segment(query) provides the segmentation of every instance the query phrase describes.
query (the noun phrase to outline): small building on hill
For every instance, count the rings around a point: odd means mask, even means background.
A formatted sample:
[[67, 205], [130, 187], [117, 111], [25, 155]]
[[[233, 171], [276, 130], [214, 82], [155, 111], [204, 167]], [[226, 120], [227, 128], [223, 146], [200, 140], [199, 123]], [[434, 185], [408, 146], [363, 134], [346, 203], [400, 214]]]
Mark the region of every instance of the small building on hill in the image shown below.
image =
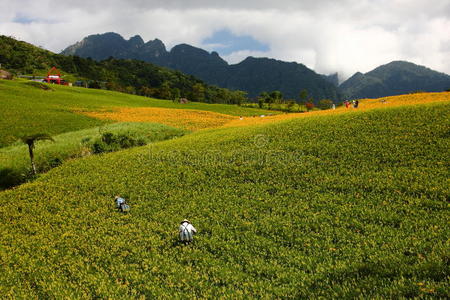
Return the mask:
[[0, 68], [0, 79], [4, 79], [11, 80], [13, 79], [13, 75], [11, 73], [4, 70], [1, 70]]
[[44, 82], [61, 85], [68, 85], [68, 81], [67, 83], [64, 79], [63, 80], [61, 74], [57, 68], [56, 67], [52, 67], [52, 69], [48, 71], [47, 77], [44, 78], [43, 81]]

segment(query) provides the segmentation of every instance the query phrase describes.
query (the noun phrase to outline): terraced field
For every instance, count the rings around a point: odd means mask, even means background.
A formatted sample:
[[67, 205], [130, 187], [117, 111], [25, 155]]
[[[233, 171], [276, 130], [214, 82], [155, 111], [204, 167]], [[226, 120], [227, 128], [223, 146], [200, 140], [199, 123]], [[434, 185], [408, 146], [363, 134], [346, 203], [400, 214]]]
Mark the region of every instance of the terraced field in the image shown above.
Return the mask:
[[[449, 293], [448, 164], [450, 103], [447, 94], [431, 95], [423, 94], [408, 105], [394, 105], [378, 102], [383, 108], [366, 109], [352, 110], [338, 109], [334, 111], [280, 117], [250, 118], [233, 121], [226, 127], [198, 131], [180, 138], [105, 155], [88, 157], [66, 163], [42, 176], [35, 182], [1, 193], [0, 222], [2, 229], [0, 240], [0, 295], [19, 298], [182, 298], [354, 298], [447, 297]], [[186, 247], [177, 243], [177, 225], [184, 218], [189, 218], [199, 231], [193, 244]], [[124, 216], [114, 210], [113, 196], [117, 194], [127, 197], [132, 211]]]
[[[23, 81], [9, 81], [1, 80], [0, 85], [0, 147], [11, 145], [22, 136], [45, 132], [52, 135], [94, 127], [112, 122], [89, 117], [79, 112], [112, 111], [118, 108], [150, 108], [193, 110], [217, 113], [218, 119], [223, 119], [222, 115], [235, 116], [250, 116], [271, 113], [265, 110], [241, 107], [234, 105], [213, 104], [199, 103], [178, 104], [171, 101], [154, 99], [126, 94], [108, 91], [51, 85], [50, 86], [35, 82]], [[195, 124], [189, 126], [195, 128]]]

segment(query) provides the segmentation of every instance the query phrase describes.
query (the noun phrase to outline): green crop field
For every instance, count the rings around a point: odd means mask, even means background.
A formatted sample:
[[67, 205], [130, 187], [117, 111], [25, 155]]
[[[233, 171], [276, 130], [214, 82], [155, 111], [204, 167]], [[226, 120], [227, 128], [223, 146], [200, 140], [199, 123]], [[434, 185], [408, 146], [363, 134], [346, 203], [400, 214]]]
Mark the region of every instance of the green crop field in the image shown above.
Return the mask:
[[[0, 294], [7, 298], [210, 298], [354, 298], [449, 297], [449, 187], [448, 183], [450, 103], [445, 102], [295, 119], [271, 124], [200, 131], [178, 138], [120, 152], [74, 160], [52, 170], [35, 181], [1, 193], [0, 220]], [[182, 218], [189, 218], [199, 232], [191, 246], [182, 246], [177, 241], [177, 227]], [[118, 194], [127, 198], [131, 207], [130, 214], [120, 214], [114, 208], [113, 196]], [[67, 93], [62, 88], [53, 92], [35, 92], [39, 97]], [[100, 102], [102, 91], [79, 90], [83, 93], [94, 93]], [[117, 106], [121, 100], [113, 97], [107, 105]], [[142, 98], [122, 95], [142, 105]]]
[[[98, 126], [107, 122], [85, 116], [73, 111], [86, 111], [104, 109], [110, 109], [118, 107], [152, 107], [202, 110], [237, 116], [248, 116], [270, 113], [266, 110], [240, 107], [235, 105], [196, 103], [179, 104], [166, 100], [159, 100], [110, 91], [51, 85], [44, 85], [40, 83], [20, 80], [16, 81], [9, 81], [1, 80], [0, 85], [0, 148], [14, 143], [21, 136], [44, 132], [52, 135], [67, 132]], [[41, 86], [50, 88], [44, 91]]]
[[[84, 156], [91, 155], [93, 151], [91, 145], [105, 133], [123, 134], [141, 139], [146, 144], [178, 137], [184, 135], [185, 131], [160, 124], [146, 123], [115, 123], [111, 124], [106, 124], [99, 127], [92, 128], [69, 132], [53, 136], [54, 141], [47, 141], [37, 142], [34, 152], [36, 157], [35, 162], [38, 173], [45, 172], [69, 159], [79, 158]], [[0, 148], [0, 190], [20, 184], [32, 178], [30, 171], [30, 160], [28, 150], [28, 146], [19, 141], [16, 145]]]

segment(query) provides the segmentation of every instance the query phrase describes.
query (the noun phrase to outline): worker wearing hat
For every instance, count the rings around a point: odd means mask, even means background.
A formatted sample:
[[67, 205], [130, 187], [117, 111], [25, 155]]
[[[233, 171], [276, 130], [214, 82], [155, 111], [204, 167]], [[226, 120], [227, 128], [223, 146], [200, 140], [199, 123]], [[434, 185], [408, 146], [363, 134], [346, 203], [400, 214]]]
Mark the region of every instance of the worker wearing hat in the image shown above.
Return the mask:
[[184, 243], [185, 244], [192, 242], [193, 238], [193, 234], [194, 236], [197, 232], [197, 231], [193, 225], [191, 224], [189, 220], [185, 219], [180, 223], [179, 230], [180, 241]]
[[119, 196], [115, 196], [116, 207], [119, 211], [124, 212], [128, 212], [130, 209], [129, 205], [127, 204], [125, 199]]

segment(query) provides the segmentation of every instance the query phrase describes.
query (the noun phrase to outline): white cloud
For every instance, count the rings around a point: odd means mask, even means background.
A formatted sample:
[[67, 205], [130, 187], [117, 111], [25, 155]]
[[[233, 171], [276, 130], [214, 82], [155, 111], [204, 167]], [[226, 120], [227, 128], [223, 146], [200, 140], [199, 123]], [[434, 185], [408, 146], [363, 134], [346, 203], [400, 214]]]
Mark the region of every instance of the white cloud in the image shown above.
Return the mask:
[[246, 58], [250, 56], [255, 57], [268, 57], [267, 52], [254, 51], [246, 50], [239, 50], [241, 51], [236, 51], [228, 55], [221, 57], [230, 63], [232, 64], [236, 64], [242, 61]]
[[[395, 60], [408, 60], [450, 74], [450, 40], [448, 32], [450, 25], [450, 0], [345, 0], [341, 1], [327, 0], [304, 1], [292, 0], [275, 1], [269, 0], [231, 0], [227, 1], [197, 0], [190, 1], [136, 0], [121, 1], [117, 0], [104, 1], [68, 0], [62, 5], [49, 0], [32, 0], [12, 1], [0, 0], [0, 34], [10, 35], [57, 52], [88, 35], [112, 31], [120, 33], [127, 38], [139, 34], [146, 40], [160, 38], [169, 48], [179, 43], [186, 43], [211, 49], [211, 45], [202, 45], [202, 41], [216, 31], [226, 28], [236, 35], [249, 35], [270, 47], [268, 52], [237, 51], [224, 58], [234, 64], [248, 55], [269, 57], [302, 63], [322, 73], [339, 72], [344, 78], [358, 71], [366, 72], [382, 64]], [[21, 18], [32, 22], [17, 23]]]

